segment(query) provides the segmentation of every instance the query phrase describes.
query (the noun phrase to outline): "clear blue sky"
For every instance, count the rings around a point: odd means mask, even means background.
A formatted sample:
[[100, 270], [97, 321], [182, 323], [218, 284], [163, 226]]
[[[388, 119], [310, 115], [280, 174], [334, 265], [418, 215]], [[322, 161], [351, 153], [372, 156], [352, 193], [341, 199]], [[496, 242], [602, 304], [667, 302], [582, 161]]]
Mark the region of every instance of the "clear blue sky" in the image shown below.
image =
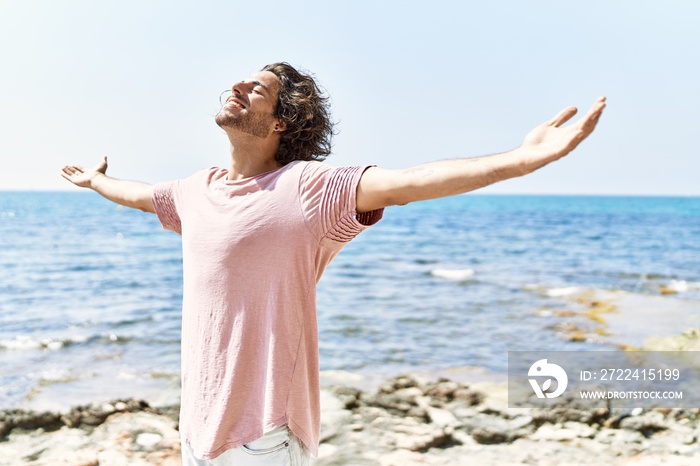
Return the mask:
[[228, 164], [227, 139], [213, 121], [220, 92], [268, 63], [283, 60], [313, 72], [331, 96], [339, 131], [329, 163], [336, 165], [373, 163], [390, 168], [406, 167], [438, 159], [481, 155], [509, 150], [519, 145], [528, 130], [570, 104], [585, 112], [598, 95], [608, 95], [608, 107], [596, 132], [574, 154], [534, 174], [485, 189], [491, 193], [700, 194], [700, 152], [697, 135], [700, 124], [700, 2], [692, 1], [441, 1], [317, 0], [284, 1], [0, 0], [0, 189], [74, 189], [58, 175], [64, 163], [95, 164], [101, 155], [109, 155], [112, 176], [152, 182], [184, 177], [201, 168]]

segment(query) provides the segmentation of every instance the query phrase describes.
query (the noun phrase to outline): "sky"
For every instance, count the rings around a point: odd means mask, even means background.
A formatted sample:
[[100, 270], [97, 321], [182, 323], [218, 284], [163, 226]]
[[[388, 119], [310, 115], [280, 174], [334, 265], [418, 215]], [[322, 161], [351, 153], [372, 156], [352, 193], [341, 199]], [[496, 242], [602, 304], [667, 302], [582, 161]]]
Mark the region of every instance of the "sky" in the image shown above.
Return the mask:
[[517, 148], [529, 130], [573, 104], [584, 114], [600, 94], [608, 97], [608, 106], [595, 132], [574, 153], [530, 175], [484, 188], [483, 193], [658, 195], [700, 195], [700, 151], [697, 137], [700, 120], [700, 2], [691, 0], [562, 2], [557, 0], [463, 1], [300, 0], [296, 1], [0, 0], [0, 190], [78, 190], [59, 176], [63, 164], [94, 165], [104, 155], [109, 156], [109, 175], [152, 183], [185, 177], [202, 168], [229, 165], [228, 140], [214, 122], [220, 93], [271, 62], [285, 61], [313, 73], [330, 96], [338, 131], [329, 164], [340, 166], [372, 163], [387, 168], [405, 168], [435, 160], [497, 153]]

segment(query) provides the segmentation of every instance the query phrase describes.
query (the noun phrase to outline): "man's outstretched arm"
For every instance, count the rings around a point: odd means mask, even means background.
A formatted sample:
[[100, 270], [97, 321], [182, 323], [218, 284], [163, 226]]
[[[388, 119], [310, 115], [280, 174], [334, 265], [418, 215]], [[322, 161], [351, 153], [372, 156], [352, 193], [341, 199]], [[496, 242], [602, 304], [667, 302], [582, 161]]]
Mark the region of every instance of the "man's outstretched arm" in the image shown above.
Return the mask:
[[594, 129], [605, 107], [605, 97], [601, 97], [595, 103], [587, 115], [565, 128], [560, 127], [573, 117], [578, 110], [574, 107], [566, 108], [552, 119], [538, 126], [529, 133], [520, 147], [510, 152], [482, 157], [438, 161], [403, 170], [389, 170], [378, 168], [371, 168], [365, 171], [358, 185], [357, 192], [357, 212], [361, 213], [392, 205], [402, 205], [412, 202], [449, 196], [463, 193], [487, 186], [499, 181], [528, 174], [566, 155], [577, 147]]
[[142, 182], [120, 180], [106, 176], [107, 160], [105, 156], [100, 163], [93, 168], [88, 169], [75, 165], [70, 165], [63, 167], [61, 175], [69, 181], [78, 186], [92, 189], [108, 199], [118, 204], [148, 212], [155, 213], [152, 200], [153, 186]]

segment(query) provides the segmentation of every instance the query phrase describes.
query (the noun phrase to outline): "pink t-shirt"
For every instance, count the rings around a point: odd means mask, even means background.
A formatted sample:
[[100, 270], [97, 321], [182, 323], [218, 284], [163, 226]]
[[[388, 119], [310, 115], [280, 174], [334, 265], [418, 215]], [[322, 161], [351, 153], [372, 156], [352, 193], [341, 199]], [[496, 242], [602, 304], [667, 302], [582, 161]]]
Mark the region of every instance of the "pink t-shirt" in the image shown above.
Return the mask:
[[182, 235], [183, 260], [182, 391], [180, 427], [183, 437], [200, 459], [212, 459], [229, 449], [252, 441], [278, 426], [288, 424], [294, 434], [316, 455], [320, 428], [318, 342], [316, 312], [316, 285], [326, 267], [348, 241], [382, 217], [382, 210], [357, 215], [356, 210], [356, 187], [366, 167], [334, 168], [323, 163], [296, 161], [276, 170], [241, 180], [227, 180], [228, 170], [217, 168], [200, 171], [187, 179], [155, 185], [153, 200], [157, 215], [164, 227]]

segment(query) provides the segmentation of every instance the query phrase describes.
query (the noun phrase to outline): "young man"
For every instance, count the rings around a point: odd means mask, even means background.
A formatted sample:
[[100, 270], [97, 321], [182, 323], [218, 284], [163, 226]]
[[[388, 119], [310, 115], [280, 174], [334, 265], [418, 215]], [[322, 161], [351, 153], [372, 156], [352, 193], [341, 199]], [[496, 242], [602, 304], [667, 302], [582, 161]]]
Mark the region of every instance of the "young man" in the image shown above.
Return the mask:
[[593, 131], [605, 106], [605, 98], [600, 98], [583, 118], [566, 128], [560, 127], [577, 113], [572, 106], [531, 131], [517, 150], [490, 156], [434, 162], [405, 170], [387, 170], [371, 166], [335, 168], [319, 162], [330, 154], [332, 130], [328, 104], [314, 80], [285, 63], [276, 63], [235, 84], [215, 120], [230, 140], [230, 167], [203, 170], [186, 179], [154, 185], [108, 178], [106, 158], [91, 170], [72, 165], [64, 167], [62, 176], [78, 186], [91, 188], [114, 202], [156, 214], [164, 227], [182, 235], [184, 283], [183, 296], [181, 428], [184, 465], [273, 464], [306, 464], [308, 453], [317, 454], [320, 424], [318, 346], [315, 300], [315, 287], [324, 269], [348, 241], [381, 218], [384, 207], [463, 193], [509, 178], [525, 175], [568, 154]]

